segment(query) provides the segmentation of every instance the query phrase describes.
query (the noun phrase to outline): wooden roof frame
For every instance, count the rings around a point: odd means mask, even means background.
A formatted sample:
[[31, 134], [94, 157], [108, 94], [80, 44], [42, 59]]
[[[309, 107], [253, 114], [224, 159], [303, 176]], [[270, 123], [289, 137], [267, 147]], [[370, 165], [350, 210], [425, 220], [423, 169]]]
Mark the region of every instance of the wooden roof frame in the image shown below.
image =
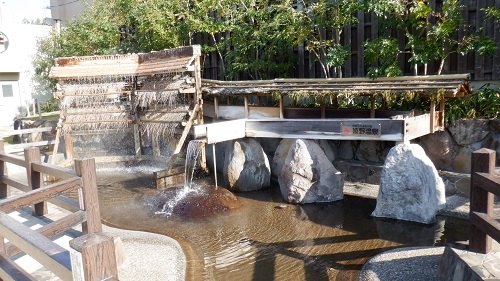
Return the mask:
[[72, 57], [63, 57], [55, 59], [55, 65], [50, 72], [49, 77], [61, 80], [75, 79], [97, 77], [124, 76], [142, 76], [166, 73], [180, 71], [195, 71], [195, 67], [194, 60], [201, 55], [201, 45], [194, 45], [159, 51], [155, 51], [148, 53], [92, 56]]
[[203, 90], [207, 95], [226, 96], [233, 95], [240, 96], [280, 94], [285, 95], [302, 92], [309, 92], [313, 95], [318, 94], [330, 94], [349, 93], [363, 95], [370, 95], [388, 92], [398, 93], [415, 92], [425, 96], [434, 94], [439, 92], [443, 93], [445, 98], [460, 97], [469, 94], [471, 91], [469, 84], [470, 74], [456, 74], [454, 75], [405, 76], [395, 77], [387, 77], [374, 79], [366, 78], [317, 78], [295, 79], [281, 79], [246, 81], [225, 81], [202, 79], [203, 86]]

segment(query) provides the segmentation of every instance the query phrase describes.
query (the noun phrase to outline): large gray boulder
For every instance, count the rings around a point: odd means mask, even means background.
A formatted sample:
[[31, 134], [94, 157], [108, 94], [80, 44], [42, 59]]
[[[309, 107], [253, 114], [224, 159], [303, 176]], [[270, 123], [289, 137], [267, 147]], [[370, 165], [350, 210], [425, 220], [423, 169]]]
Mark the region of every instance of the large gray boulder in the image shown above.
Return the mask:
[[232, 191], [248, 191], [259, 190], [270, 186], [270, 175], [271, 173], [268, 159], [263, 149], [256, 140], [249, 138], [241, 139], [230, 141], [226, 147], [223, 174], [228, 189]]
[[343, 199], [343, 189], [344, 181], [341, 173], [334, 167], [318, 144], [313, 141], [297, 139], [291, 145], [286, 159], [278, 178], [281, 192], [285, 200], [291, 203], [299, 203], [330, 202]]
[[422, 223], [432, 223], [438, 210], [442, 208], [446, 202], [445, 197], [445, 186], [442, 180], [432, 162], [426, 155], [423, 149], [418, 144], [399, 144], [391, 149], [385, 161], [381, 176], [380, 189], [377, 200], [377, 204], [372, 216], [377, 217], [391, 218]]
[[277, 180], [282, 169], [289, 151], [292, 144], [297, 139], [282, 139], [276, 149], [272, 160], [271, 171], [273, 178]]
[[448, 125], [448, 129], [453, 137], [456, 143], [462, 146], [466, 146], [474, 143], [482, 141], [487, 135], [490, 128], [490, 124], [488, 119], [459, 119], [449, 126]]
[[446, 131], [440, 131], [430, 134], [421, 137], [420, 144], [428, 156], [435, 165], [436, 169], [443, 170], [450, 168], [453, 162], [453, 157], [454, 145], [453, 140], [450, 134]]

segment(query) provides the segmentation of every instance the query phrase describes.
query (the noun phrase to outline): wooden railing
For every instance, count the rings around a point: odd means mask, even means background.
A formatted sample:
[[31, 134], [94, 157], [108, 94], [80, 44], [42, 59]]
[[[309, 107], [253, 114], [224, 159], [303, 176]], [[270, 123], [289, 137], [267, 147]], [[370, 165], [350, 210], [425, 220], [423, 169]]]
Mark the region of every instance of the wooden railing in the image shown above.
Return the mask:
[[[35, 142], [27, 143], [23, 143], [23, 139], [21, 138], [21, 144], [15, 144], [5, 147], [5, 151], [10, 153], [23, 151], [24, 148], [32, 147], [37, 146], [42, 146], [51, 145], [55, 144], [56, 140], [46, 140]], [[35, 128], [16, 130], [6, 131], [0, 131], [0, 139], [11, 136], [27, 134], [38, 133], [49, 132], [54, 129], [51, 127], [41, 127]]]
[[[4, 153], [3, 141], [0, 141], [0, 199], [0, 224], [0, 279], [5, 280], [35, 280], [32, 276], [14, 262], [10, 257], [22, 251], [36, 260], [45, 267], [63, 280], [117, 280], [117, 269], [113, 237], [102, 233], [98, 200], [95, 167], [94, 159], [75, 160], [75, 171], [40, 162], [40, 150], [36, 147], [24, 149], [24, 157], [11, 155]], [[52, 222], [36, 230], [33, 230], [12, 218], [8, 213], [31, 205], [33, 214], [38, 216], [47, 214], [47, 200], [72, 212], [64, 218]], [[49, 238], [72, 228], [82, 223], [83, 235], [70, 241], [71, 252], [55, 243]], [[7, 163], [9, 163], [26, 168], [27, 184], [7, 175]], [[44, 174], [60, 178], [60, 181], [44, 186], [43, 179]], [[78, 190], [78, 202], [60, 194], [72, 190]], [[10, 197], [10, 186], [25, 192], [21, 194]], [[10, 243], [4, 243], [4, 238], [8, 239]]]
[[500, 223], [493, 218], [494, 195], [500, 196], [500, 177], [494, 175], [496, 155], [495, 151], [483, 148], [472, 153], [471, 180], [470, 215], [471, 229], [469, 243], [469, 250], [474, 252], [485, 253], [490, 252], [492, 245], [492, 238], [500, 242]]

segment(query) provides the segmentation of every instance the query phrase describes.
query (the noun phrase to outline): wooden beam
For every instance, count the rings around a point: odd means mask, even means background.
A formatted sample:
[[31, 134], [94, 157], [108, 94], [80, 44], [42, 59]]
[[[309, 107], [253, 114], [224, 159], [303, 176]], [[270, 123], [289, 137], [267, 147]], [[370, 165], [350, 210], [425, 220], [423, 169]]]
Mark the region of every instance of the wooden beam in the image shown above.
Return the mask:
[[82, 160], [75, 160], [75, 170], [77, 175], [81, 177], [82, 183], [82, 192], [83, 198], [80, 198], [80, 202], [83, 199], [83, 208], [81, 208], [87, 212], [87, 222], [82, 225], [84, 233], [90, 233], [101, 232], [102, 228], [100, 214], [100, 210], [98, 198], [98, 194], [96, 178], [95, 159], [84, 159]]
[[3, 131], [0, 132], [0, 138], [7, 136], [17, 135], [33, 133], [46, 132], [50, 132], [54, 128], [50, 127], [39, 127], [37, 128], [23, 129], [19, 130]]
[[0, 254], [0, 276], [1, 280], [6, 281], [34, 281], [39, 280], [32, 276], [16, 263], [3, 254]]
[[440, 113], [439, 118], [439, 125], [441, 130], [444, 130], [445, 126], [445, 99], [444, 97], [440, 100], [439, 107], [440, 108], [439, 111]]
[[7, 213], [41, 202], [45, 201], [69, 190], [73, 189], [81, 184], [81, 179], [78, 177], [68, 179], [64, 180], [42, 187], [36, 189], [25, 193], [4, 199], [0, 201], [0, 210]]
[[[53, 237], [70, 229], [82, 223], [86, 220], [86, 212], [81, 210], [70, 214], [56, 221], [52, 222], [37, 229], [35, 231], [48, 238]], [[21, 252], [17, 247], [11, 243], [6, 245], [6, 252], [8, 256], [13, 256]]]
[[66, 159], [71, 160], [75, 159], [74, 158], [74, 151], [73, 140], [71, 134], [68, 132], [67, 131], [64, 135], [65, 144], [66, 148]]
[[32, 163], [32, 168], [33, 170], [47, 175], [54, 176], [61, 179], [67, 179], [72, 178], [76, 176], [76, 174], [74, 170], [65, 168], [50, 164], [44, 163], [38, 163], [34, 162], [36, 163]]
[[214, 105], [215, 119], [219, 119], [219, 102], [218, 100], [219, 96], [214, 96]]
[[500, 196], [500, 188], [499, 190], [500, 182], [500, 177], [489, 173], [485, 173], [475, 172], [474, 178], [475, 182], [474, 181], [475, 188], [480, 188], [491, 193], [495, 195]]
[[[487, 233], [488, 239], [494, 238], [496, 241], [500, 241], [500, 223], [498, 222], [490, 216], [484, 213], [480, 212], [472, 212], [470, 215], [470, 220], [471, 224], [475, 227], [479, 229], [484, 233]], [[489, 250], [488, 252], [485, 253], [489, 253]]]
[[27, 184], [12, 178], [6, 175], [5, 175], [0, 178], [0, 182], [2, 182], [8, 185], [9, 186], [19, 189], [19, 190], [28, 191], [30, 190], [29, 186]]
[[[40, 172], [33, 170], [32, 163], [36, 162], [40, 163], [41, 159], [40, 156], [40, 152], [38, 147], [32, 147], [24, 150], [25, 160], [26, 164], [25, 164], [27, 175], [28, 181], [28, 185], [31, 190], [35, 190], [43, 186], [43, 179]], [[32, 208], [33, 215], [38, 216], [42, 216], [48, 214], [47, 203], [48, 202], [44, 201], [34, 205]]]
[[140, 132], [138, 126], [138, 124], [134, 124], [133, 127], [134, 141], [135, 151], [135, 155], [141, 155], [142, 153], [140, 136]]
[[0, 212], [0, 233], [23, 252], [32, 257], [63, 280], [72, 280], [71, 266], [69, 252], [62, 247], [56, 244], [49, 239], [26, 226], [18, 222], [7, 214]]

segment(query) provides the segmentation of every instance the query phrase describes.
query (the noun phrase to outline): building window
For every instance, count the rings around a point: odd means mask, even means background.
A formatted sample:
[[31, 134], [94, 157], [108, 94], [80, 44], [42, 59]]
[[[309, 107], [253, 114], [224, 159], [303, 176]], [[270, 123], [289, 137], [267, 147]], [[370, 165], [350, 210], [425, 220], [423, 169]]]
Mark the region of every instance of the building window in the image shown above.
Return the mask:
[[12, 85], [2, 85], [2, 89], [3, 97], [12, 97], [14, 96], [13, 87]]

